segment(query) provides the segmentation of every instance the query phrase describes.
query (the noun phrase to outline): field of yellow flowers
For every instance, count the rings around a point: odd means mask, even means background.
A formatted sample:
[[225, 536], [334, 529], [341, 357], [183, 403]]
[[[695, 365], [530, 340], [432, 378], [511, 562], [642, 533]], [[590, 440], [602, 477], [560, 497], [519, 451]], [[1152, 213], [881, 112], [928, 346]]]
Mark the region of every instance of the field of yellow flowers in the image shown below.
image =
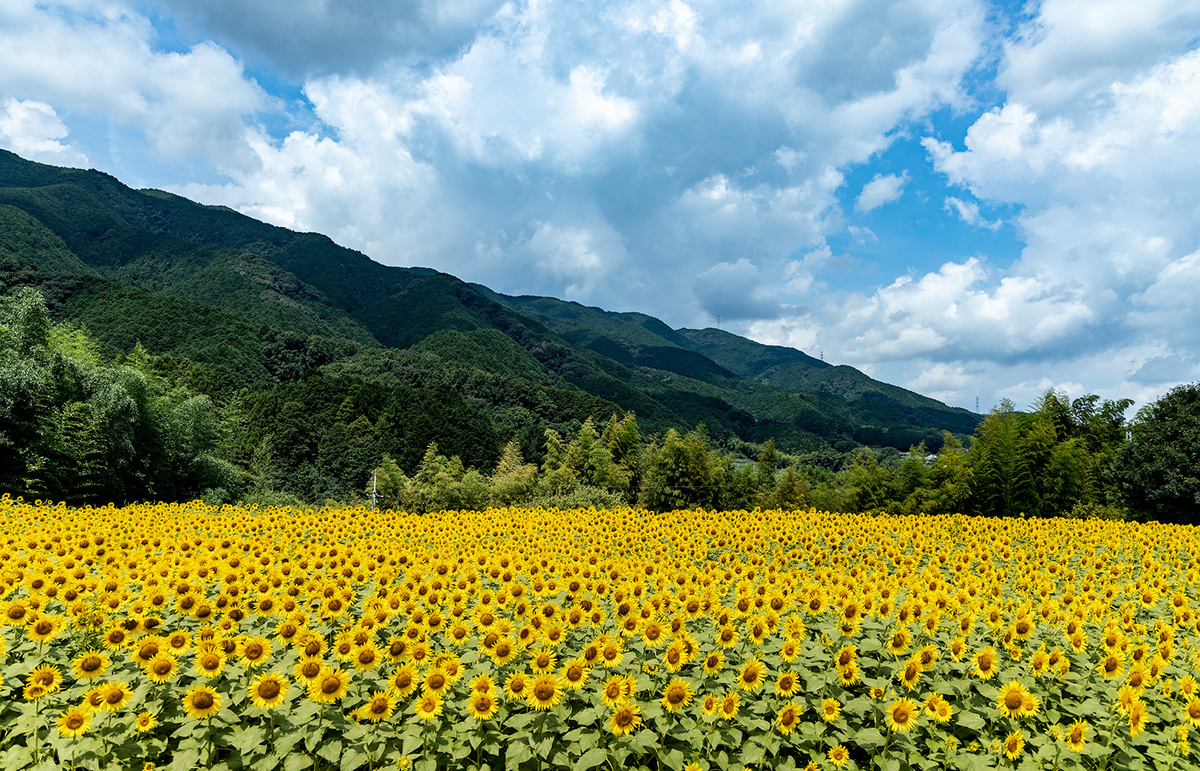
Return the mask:
[[1196, 594], [1200, 541], [1194, 528], [1109, 522], [837, 515], [813, 511], [683, 512], [511, 509], [414, 515], [391, 511], [210, 508], [198, 503], [82, 508], [1, 498], [0, 768], [326, 769], [646, 769], [941, 768], [1195, 768], [1188, 730], [1200, 724]]

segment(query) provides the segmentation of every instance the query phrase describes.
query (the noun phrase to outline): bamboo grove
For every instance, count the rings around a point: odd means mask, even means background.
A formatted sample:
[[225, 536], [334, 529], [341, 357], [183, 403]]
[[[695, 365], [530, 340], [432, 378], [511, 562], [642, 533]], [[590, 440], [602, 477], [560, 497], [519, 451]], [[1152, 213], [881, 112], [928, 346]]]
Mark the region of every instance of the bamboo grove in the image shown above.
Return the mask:
[[210, 507], [199, 503], [77, 508], [5, 497], [0, 501], [3, 683], [0, 689], [0, 765], [6, 768], [418, 769], [654, 769], [933, 768], [1162, 769], [1195, 767], [1191, 730], [1200, 725], [1200, 614], [1195, 607], [1200, 538], [1191, 526], [1083, 520], [1066, 529], [1062, 520], [833, 514], [813, 510], [732, 512], [498, 508], [417, 515], [389, 510]]

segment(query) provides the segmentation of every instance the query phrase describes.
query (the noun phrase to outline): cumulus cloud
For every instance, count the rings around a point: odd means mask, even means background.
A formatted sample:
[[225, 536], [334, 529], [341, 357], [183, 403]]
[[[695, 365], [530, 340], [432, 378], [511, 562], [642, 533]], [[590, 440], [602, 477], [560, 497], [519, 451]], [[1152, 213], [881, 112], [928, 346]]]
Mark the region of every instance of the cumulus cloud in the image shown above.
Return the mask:
[[966, 201], [954, 196], [946, 196], [943, 208], [954, 213], [965, 223], [972, 226], [985, 228], [991, 230], [998, 230], [1002, 224], [1001, 220], [989, 221], [981, 215], [978, 202]]
[[148, 20], [115, 4], [83, 1], [51, 8], [26, 0], [19, 0], [0, 9], [3, 43], [0, 47], [0, 94], [23, 101], [36, 94], [35, 100], [78, 117], [100, 118], [115, 126], [140, 132], [159, 156], [170, 160], [199, 155], [216, 166], [239, 165], [250, 157], [245, 151], [246, 117], [274, 106], [274, 100], [244, 74], [242, 66], [225, 50], [209, 42], [200, 42], [181, 52], [154, 50], [154, 30]]
[[[1079, 383], [1143, 393], [1197, 367], [1186, 353], [1200, 324], [1194, 293], [1200, 249], [1200, 133], [1200, 51], [1194, 50], [1200, 3], [1153, 0], [1133, 8], [1111, 1], [1044, 0], [1008, 39], [996, 40], [986, 5], [975, 0], [851, 0], [799, 5], [668, 0], [604, 2], [301, 3], [164, 0], [153, 11], [118, 0], [83, 0], [51, 5], [19, 0], [0, 6], [0, 141], [24, 154], [59, 163], [138, 154], [158, 160], [193, 159], [207, 177], [194, 184], [155, 184], [294, 228], [321, 231], [388, 264], [433, 266], [507, 292], [545, 293], [661, 315], [675, 325], [712, 323], [716, 315], [761, 340], [796, 345], [967, 405], [1006, 384]], [[970, 249], [898, 276], [886, 259], [862, 264], [853, 255], [888, 253], [889, 229], [846, 224], [845, 205], [883, 220], [916, 178], [944, 222], [989, 241], [1015, 229], [1025, 248], [1011, 265]], [[932, 189], [923, 172], [877, 173], [859, 190], [846, 190], [845, 178], [917, 130], [944, 190]], [[988, 49], [1000, 52], [997, 77], [973, 94], [963, 80]], [[934, 117], [945, 106], [972, 123], [961, 141], [945, 141]], [[294, 85], [304, 95], [272, 96], [246, 67]]]
[[888, 174], [889, 175], [877, 174], [869, 182], [865, 184], [856, 201], [856, 210], [863, 212], [868, 212], [887, 204], [897, 201], [902, 196], [904, 187], [910, 177], [905, 171], [902, 175]]
[[88, 162], [87, 156], [69, 143], [65, 145], [60, 141], [68, 135], [69, 131], [59, 118], [53, 107], [46, 103], [30, 100], [19, 101], [10, 97], [3, 101], [3, 110], [0, 114], [0, 144], [27, 158], [53, 164], [73, 166], [85, 166]]

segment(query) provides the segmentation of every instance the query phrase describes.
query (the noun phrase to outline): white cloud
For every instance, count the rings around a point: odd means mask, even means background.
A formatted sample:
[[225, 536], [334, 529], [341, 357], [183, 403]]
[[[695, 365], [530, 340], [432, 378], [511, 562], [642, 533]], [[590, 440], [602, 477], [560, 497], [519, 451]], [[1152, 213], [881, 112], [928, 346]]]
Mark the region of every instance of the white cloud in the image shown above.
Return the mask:
[[69, 132], [53, 108], [48, 104], [31, 100], [19, 101], [10, 97], [3, 101], [3, 111], [0, 115], [0, 145], [30, 159], [59, 165], [86, 166], [88, 162], [87, 156], [70, 144], [63, 145], [60, 140], [66, 138]]
[[0, 48], [0, 95], [21, 100], [34, 99], [78, 117], [88, 116], [141, 131], [158, 155], [172, 160], [197, 155], [219, 166], [243, 163], [249, 156], [245, 151], [246, 117], [275, 105], [262, 89], [245, 77], [242, 67], [226, 50], [205, 41], [182, 53], [153, 50], [154, 31], [148, 20], [114, 3], [85, 1], [50, 8], [24, 0], [6, 4], [0, 14], [3, 44]]
[[965, 201], [953, 196], [947, 196], [943, 208], [956, 214], [966, 224], [995, 231], [1003, 224], [1001, 220], [989, 221], [981, 215], [978, 203]]
[[908, 181], [909, 175], [905, 171], [902, 175], [888, 174], [889, 175], [877, 174], [869, 182], [865, 184], [856, 202], [856, 210], [863, 212], [868, 212], [887, 204], [897, 201], [902, 196], [904, 187]]

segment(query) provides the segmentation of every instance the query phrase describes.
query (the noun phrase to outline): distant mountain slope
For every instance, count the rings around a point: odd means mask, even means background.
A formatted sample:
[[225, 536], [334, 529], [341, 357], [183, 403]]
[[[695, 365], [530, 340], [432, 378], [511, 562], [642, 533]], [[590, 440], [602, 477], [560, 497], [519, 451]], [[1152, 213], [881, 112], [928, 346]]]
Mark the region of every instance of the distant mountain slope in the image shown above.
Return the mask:
[[[923, 440], [937, 445], [943, 429], [970, 434], [978, 417], [870, 378], [849, 367], [833, 367], [792, 349], [766, 346], [717, 330], [675, 330], [656, 318], [641, 313], [613, 313], [551, 298], [509, 297], [430, 269], [388, 267], [317, 234], [296, 232], [262, 223], [223, 207], [204, 206], [162, 191], [137, 191], [100, 172], [48, 167], [0, 150], [0, 285], [35, 283], [48, 295], [55, 313], [86, 324], [99, 340], [119, 351], [139, 340], [151, 351], [229, 369], [250, 384], [289, 381], [317, 367], [337, 365], [342, 374], [444, 383], [428, 372], [440, 366], [502, 379], [487, 387], [465, 375], [453, 386], [532, 446], [542, 427], [613, 410], [633, 410], [647, 432], [707, 424], [714, 435], [759, 442], [774, 436], [784, 448], [807, 449], [830, 443], [884, 444], [901, 447]], [[421, 353], [403, 360], [399, 375], [369, 363], [389, 348]], [[537, 396], [536, 410], [513, 394], [522, 389]]]

